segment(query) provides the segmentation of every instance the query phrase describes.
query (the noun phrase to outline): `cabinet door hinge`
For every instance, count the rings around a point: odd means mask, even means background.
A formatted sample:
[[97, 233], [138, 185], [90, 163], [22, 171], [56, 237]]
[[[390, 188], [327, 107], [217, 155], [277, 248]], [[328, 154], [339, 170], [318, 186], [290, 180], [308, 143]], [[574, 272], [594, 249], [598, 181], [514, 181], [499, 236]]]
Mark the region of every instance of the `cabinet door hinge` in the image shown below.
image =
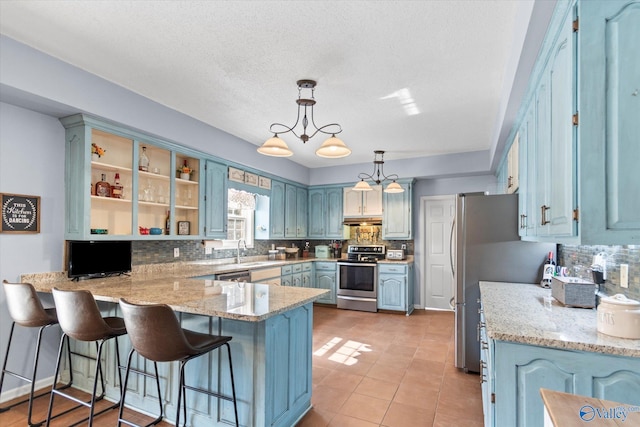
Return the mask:
[[573, 22], [572, 26], [573, 32], [575, 32], [579, 31], [579, 18], [576, 18]]
[[495, 403], [495, 393], [491, 393], [491, 403]]
[[579, 115], [580, 114], [576, 113], [572, 116], [572, 124], [576, 126], [579, 125]]
[[579, 208], [577, 208], [573, 210], [573, 220], [577, 222], [579, 221]]

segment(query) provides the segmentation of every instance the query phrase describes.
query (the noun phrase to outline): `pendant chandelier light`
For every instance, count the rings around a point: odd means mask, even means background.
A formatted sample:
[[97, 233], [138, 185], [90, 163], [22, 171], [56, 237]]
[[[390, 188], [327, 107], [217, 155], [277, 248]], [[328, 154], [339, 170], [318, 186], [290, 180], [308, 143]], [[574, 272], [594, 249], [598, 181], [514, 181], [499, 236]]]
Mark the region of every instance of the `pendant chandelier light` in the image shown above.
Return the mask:
[[401, 193], [405, 190], [395, 181], [399, 178], [397, 174], [385, 175], [383, 170], [384, 166], [384, 159], [383, 159], [385, 151], [380, 150], [376, 150], [373, 163], [374, 163], [374, 170], [372, 174], [361, 173], [357, 176], [360, 180], [353, 188], [354, 191], [372, 191], [370, 184], [366, 181], [373, 181], [377, 186], [386, 181], [391, 181], [383, 191], [387, 193]]
[[[299, 80], [297, 83], [299, 96], [296, 102], [298, 105], [298, 114], [295, 123], [290, 127], [280, 123], [274, 123], [270, 125], [270, 130], [274, 135], [256, 150], [261, 154], [279, 157], [290, 157], [293, 153], [285, 142], [278, 135], [290, 132], [305, 143], [319, 132], [327, 135], [331, 135], [316, 151], [316, 155], [327, 158], [339, 158], [348, 156], [352, 151], [335, 135], [343, 132], [341, 127], [338, 123], [333, 123], [318, 127], [314, 121], [314, 106], [316, 102], [314, 96], [314, 92], [316, 84], [315, 80]], [[302, 90], [311, 90], [311, 98], [302, 98]], [[302, 134], [298, 135], [294, 129], [301, 120], [302, 126]], [[314, 132], [310, 135], [307, 134], [307, 128], [311, 124], [314, 128], [309, 130]], [[310, 111], [310, 118], [307, 117], [308, 108]]]

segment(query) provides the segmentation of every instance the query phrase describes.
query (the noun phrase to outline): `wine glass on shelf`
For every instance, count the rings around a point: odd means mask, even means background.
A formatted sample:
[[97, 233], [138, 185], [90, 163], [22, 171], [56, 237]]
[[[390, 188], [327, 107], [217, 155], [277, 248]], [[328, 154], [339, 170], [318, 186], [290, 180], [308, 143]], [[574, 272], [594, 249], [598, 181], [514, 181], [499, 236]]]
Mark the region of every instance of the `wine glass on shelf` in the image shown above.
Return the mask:
[[165, 203], [165, 199], [163, 186], [161, 184], [158, 188], [157, 195], [157, 202], [163, 204]]

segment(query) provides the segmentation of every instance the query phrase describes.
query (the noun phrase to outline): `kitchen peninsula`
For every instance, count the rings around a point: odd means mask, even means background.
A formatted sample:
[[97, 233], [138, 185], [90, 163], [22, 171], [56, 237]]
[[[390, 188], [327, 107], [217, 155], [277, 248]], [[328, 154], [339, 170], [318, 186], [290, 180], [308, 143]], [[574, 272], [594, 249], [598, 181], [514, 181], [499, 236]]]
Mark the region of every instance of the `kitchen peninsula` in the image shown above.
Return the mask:
[[[211, 270], [211, 266], [189, 265], [170, 273], [140, 273], [126, 278], [120, 277], [75, 281], [71, 281], [57, 274], [23, 275], [22, 281], [32, 283], [39, 292], [49, 293], [53, 287], [68, 290], [86, 289], [92, 292], [104, 315], [119, 315], [118, 299], [123, 298], [135, 303], [166, 303], [175, 310], [183, 327], [191, 330], [233, 336], [231, 343], [240, 426], [292, 426], [311, 408], [313, 301], [325, 294], [325, 290], [222, 281], [192, 278]], [[215, 353], [192, 361], [187, 368], [187, 382], [230, 395], [231, 391], [226, 357], [220, 357]], [[227, 425], [234, 422], [233, 405], [229, 402], [192, 394], [187, 394], [189, 424], [193, 426]], [[157, 412], [157, 397], [153, 395], [154, 386], [145, 383], [152, 380], [134, 376], [130, 381], [130, 389], [127, 394], [127, 403], [136, 409], [151, 413]], [[175, 418], [177, 364], [159, 364], [161, 381], [166, 384], [166, 415], [170, 421]], [[119, 393], [115, 380], [116, 372], [112, 370], [105, 373], [108, 380], [107, 396], [117, 401]], [[81, 375], [89, 367], [74, 365], [74, 383], [87, 389], [88, 375]], [[120, 339], [121, 359], [125, 360], [130, 347], [128, 340]], [[88, 343], [72, 343], [76, 351], [89, 351]], [[138, 366], [143, 366], [143, 359], [134, 360]], [[108, 357], [113, 357], [114, 348], [110, 348]]]
[[482, 392], [486, 426], [518, 425], [523, 426], [543, 426], [543, 404], [539, 390], [542, 388], [640, 406], [640, 340], [618, 338], [597, 332], [596, 310], [566, 307], [555, 300], [545, 306], [545, 297], [550, 296], [550, 291], [533, 284], [480, 282], [482, 309], [480, 328], [482, 359]]

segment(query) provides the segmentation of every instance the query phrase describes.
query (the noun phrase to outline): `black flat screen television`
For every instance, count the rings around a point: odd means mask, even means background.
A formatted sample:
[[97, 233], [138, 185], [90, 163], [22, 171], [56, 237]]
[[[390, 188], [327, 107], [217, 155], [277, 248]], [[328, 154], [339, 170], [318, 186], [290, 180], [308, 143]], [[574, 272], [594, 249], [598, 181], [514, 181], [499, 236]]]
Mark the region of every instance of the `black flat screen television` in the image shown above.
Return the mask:
[[132, 241], [68, 241], [68, 277], [73, 278], [85, 278], [104, 277], [126, 273], [131, 271], [132, 255]]

